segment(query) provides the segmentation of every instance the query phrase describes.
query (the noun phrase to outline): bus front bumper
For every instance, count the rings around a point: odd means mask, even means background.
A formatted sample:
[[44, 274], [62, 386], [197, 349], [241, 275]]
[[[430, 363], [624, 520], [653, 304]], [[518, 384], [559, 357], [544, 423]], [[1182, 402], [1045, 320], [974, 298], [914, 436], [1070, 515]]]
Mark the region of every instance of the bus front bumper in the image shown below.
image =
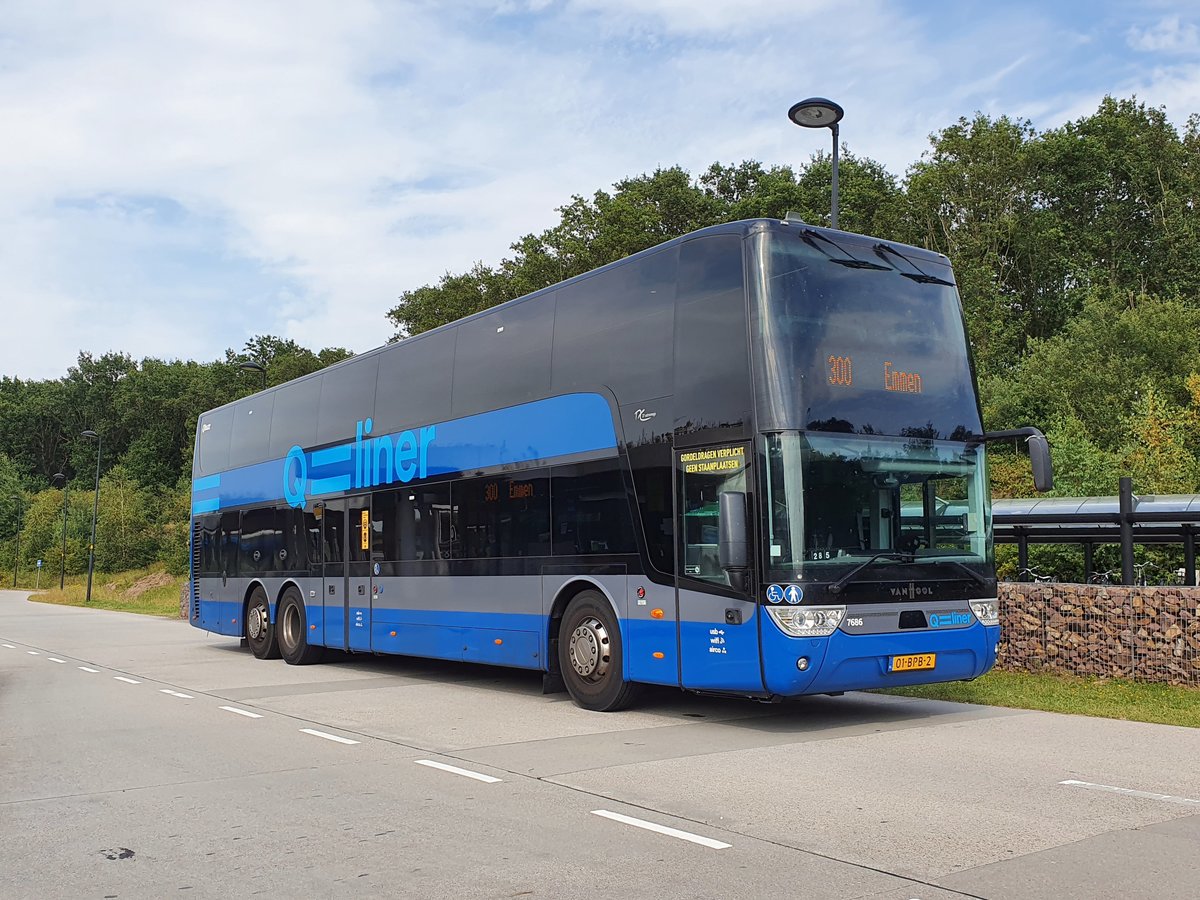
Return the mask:
[[[800, 638], [788, 636], [768, 620], [762, 623], [762, 648], [767, 689], [776, 696], [794, 696], [972, 679], [984, 674], [994, 665], [1000, 633], [1000, 626], [985, 626], [977, 622], [967, 627], [942, 630], [927, 629], [868, 635], [849, 635], [839, 630], [825, 638]], [[935, 654], [934, 668], [903, 672], [891, 671], [893, 657], [911, 654]]]

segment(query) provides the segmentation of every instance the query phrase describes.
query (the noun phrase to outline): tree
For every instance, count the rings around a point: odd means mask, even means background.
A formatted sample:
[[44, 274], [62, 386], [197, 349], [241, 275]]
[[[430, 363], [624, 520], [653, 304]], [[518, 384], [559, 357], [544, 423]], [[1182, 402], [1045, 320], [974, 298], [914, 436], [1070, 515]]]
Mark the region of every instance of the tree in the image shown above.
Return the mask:
[[1101, 449], [1116, 450], [1125, 439], [1128, 419], [1150, 383], [1165, 399], [1179, 407], [1189, 402], [1186, 384], [1200, 350], [1200, 309], [1178, 300], [1141, 297], [1131, 303], [1110, 295], [1094, 294], [1085, 304], [1083, 311], [1051, 338], [1032, 341], [1027, 354], [1013, 371], [981, 379], [981, 390], [985, 424], [991, 429], [1052, 422], [1063, 416], [1078, 418], [1090, 439]]

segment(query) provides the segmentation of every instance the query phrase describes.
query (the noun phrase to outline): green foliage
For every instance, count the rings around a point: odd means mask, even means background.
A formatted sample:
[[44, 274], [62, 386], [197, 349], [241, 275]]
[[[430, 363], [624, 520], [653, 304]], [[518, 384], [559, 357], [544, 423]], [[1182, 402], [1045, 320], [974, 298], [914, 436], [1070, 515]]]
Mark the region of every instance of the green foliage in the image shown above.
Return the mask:
[[[86, 572], [97, 464], [100, 472], [100, 500], [97, 519], [96, 565], [109, 571], [158, 564], [179, 575], [186, 571], [192, 446], [197, 418], [204, 411], [243, 397], [260, 387], [260, 373], [239, 368], [241, 362], [253, 361], [265, 366], [270, 385], [317, 371], [352, 354], [339, 347], [315, 352], [279, 337], [259, 336], [248, 341], [241, 352], [227, 351], [223, 359], [209, 363], [148, 358], [137, 362], [126, 354], [110, 353], [98, 357], [82, 352], [63, 378], [44, 381], [0, 378], [0, 542], [0, 559], [10, 578], [15, 553], [16, 503], [6, 498], [19, 493], [23, 499], [20, 569], [22, 585], [39, 557], [44, 560], [43, 581], [56, 580], [63, 557], [63, 490], [50, 487], [51, 475], [63, 471], [69, 476], [66, 557], [67, 573]], [[79, 434], [88, 428], [100, 434], [100, 444]]]
[[[1200, 114], [1178, 131], [1163, 111], [1136, 99], [1105, 98], [1094, 113], [1042, 133], [1024, 119], [976, 114], [932, 134], [928, 151], [899, 179], [878, 163], [841, 148], [839, 225], [848, 230], [921, 245], [949, 255], [955, 267], [980, 383], [984, 423], [992, 429], [1038, 424], [1050, 437], [1059, 495], [1113, 495], [1120, 474], [1132, 474], [1141, 493], [1200, 490], [1200, 216]], [[103, 566], [139, 566], [155, 560], [176, 573], [186, 569], [190, 458], [199, 413], [322, 368], [351, 355], [342, 347], [312, 351], [280, 336], [262, 335], [208, 363], [83, 353], [63, 377], [39, 382], [0, 376], [0, 551], [0, 562], [12, 562], [16, 522], [14, 492], [28, 502], [21, 561], [61, 559], [62, 492], [47, 487], [54, 472], [71, 478], [67, 570], [85, 567], [97, 460], [102, 476], [97, 554]], [[713, 164], [696, 177], [675, 165], [624, 179], [607, 189], [569, 198], [553, 228], [519, 237], [499, 263], [476, 261], [429, 284], [404, 291], [387, 316], [398, 340], [546, 287], [693, 230], [725, 221], [796, 213], [809, 222], [828, 225], [832, 157], [822, 150], [798, 168], [750, 160]], [[1033, 493], [1027, 458], [1006, 448], [990, 448], [991, 473], [996, 496], [1024, 496]], [[1037, 550], [1039, 560], [1074, 571], [1081, 565], [1068, 551]], [[99, 432], [101, 443], [79, 437], [86, 428]]]
[[1148, 384], [1156, 386], [1170, 402], [1180, 405], [1188, 401], [1186, 382], [1200, 352], [1200, 305], [1178, 299], [1164, 299], [1142, 296], [1125, 301], [1097, 293], [1055, 336], [1030, 342], [1029, 350], [1012, 371], [981, 377], [981, 394], [987, 426], [1001, 428], [1032, 423], [1050, 423], [1063, 416], [1078, 418], [1091, 440], [1106, 450], [1116, 450], [1125, 440], [1131, 415]]

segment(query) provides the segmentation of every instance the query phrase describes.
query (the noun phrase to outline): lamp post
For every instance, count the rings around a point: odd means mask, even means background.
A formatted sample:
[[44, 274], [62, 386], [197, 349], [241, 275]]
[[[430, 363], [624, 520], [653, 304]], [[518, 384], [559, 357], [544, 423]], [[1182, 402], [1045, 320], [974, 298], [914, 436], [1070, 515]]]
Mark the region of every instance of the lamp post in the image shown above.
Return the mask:
[[265, 366], [259, 363], [251, 361], [247, 361], [239, 364], [240, 369], [259, 371], [261, 378], [261, 386], [260, 390], [265, 390], [267, 383], [267, 374]]
[[93, 513], [89, 549], [88, 576], [85, 603], [90, 603], [94, 569], [97, 515], [98, 511], [99, 484], [102, 441], [97, 432], [90, 430], [81, 431], [81, 437], [97, 440], [97, 457]]
[[62, 542], [62, 550], [60, 570], [60, 590], [65, 589], [65, 568], [68, 508], [68, 479], [64, 472], [52, 475], [52, 482], [56, 485], [62, 484], [63, 492]]
[[792, 122], [798, 126], [810, 128], [820, 128], [827, 127], [831, 129], [833, 149], [832, 155], [831, 228], [838, 229], [838, 209], [839, 167], [838, 163], [839, 123], [845, 113], [842, 107], [833, 101], [818, 96], [800, 101], [791, 107], [788, 114]]
[[10, 496], [10, 499], [17, 502], [17, 524], [14, 563], [14, 567], [13, 588], [16, 589], [19, 566], [20, 544], [20, 538], [22, 511], [22, 499], [20, 495], [15, 494]]

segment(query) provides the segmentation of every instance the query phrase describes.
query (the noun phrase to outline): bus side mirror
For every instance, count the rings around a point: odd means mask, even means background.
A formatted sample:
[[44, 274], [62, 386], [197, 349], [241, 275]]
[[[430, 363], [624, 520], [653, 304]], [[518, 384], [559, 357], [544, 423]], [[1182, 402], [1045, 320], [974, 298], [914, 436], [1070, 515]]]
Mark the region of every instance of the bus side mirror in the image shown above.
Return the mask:
[[1024, 438], [1028, 449], [1035, 488], [1039, 492], [1047, 492], [1053, 488], [1052, 464], [1047, 440], [1042, 432], [1036, 428], [1027, 426], [1020, 428], [986, 433], [975, 439], [975, 442], [984, 442], [1017, 438]]
[[1027, 438], [1027, 443], [1035, 488], [1039, 492], [1047, 492], [1053, 488], [1053, 478], [1052, 463], [1047, 441], [1044, 435], [1039, 431]]
[[748, 555], [746, 502], [746, 495], [741, 492], [720, 492], [719, 497], [719, 535], [718, 554], [720, 567], [724, 570], [740, 570], [749, 568]]

